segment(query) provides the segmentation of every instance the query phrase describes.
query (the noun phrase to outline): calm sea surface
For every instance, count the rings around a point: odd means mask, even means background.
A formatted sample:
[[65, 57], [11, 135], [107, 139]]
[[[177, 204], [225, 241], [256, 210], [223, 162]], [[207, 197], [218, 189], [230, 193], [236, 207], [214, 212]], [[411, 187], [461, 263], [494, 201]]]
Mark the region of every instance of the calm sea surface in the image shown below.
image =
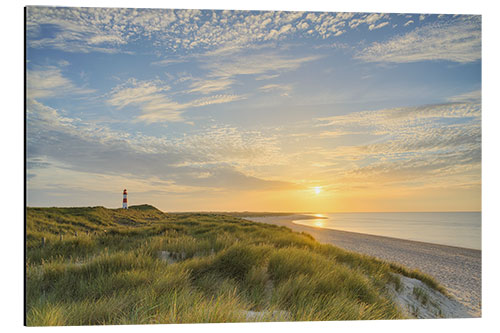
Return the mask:
[[323, 216], [327, 219], [295, 220], [294, 223], [310, 226], [347, 231], [412, 240], [475, 249], [481, 249], [481, 212], [436, 212], [422, 213], [338, 213], [318, 214], [314, 216]]

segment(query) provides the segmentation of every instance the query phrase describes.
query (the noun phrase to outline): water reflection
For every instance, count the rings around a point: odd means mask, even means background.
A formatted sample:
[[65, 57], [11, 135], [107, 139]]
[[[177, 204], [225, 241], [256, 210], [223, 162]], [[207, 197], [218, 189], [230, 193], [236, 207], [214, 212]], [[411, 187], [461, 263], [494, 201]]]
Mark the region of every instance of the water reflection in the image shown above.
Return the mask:
[[311, 221], [314, 226], [319, 227], [324, 227], [324, 223], [325, 219], [315, 219]]
[[321, 228], [325, 227], [325, 222], [327, 219], [325, 215], [321, 214], [309, 214], [313, 217], [316, 217], [316, 219], [313, 219], [307, 220], [309, 225], [311, 225], [315, 227], [319, 227]]

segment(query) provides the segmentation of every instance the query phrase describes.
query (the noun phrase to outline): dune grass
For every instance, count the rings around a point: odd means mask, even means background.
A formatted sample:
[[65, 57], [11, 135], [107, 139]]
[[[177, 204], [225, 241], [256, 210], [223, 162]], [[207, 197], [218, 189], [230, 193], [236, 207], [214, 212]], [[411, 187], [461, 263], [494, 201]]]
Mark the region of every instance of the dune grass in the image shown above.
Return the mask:
[[[29, 326], [231, 322], [292, 320], [296, 321], [378, 319], [395, 319], [403, 317], [387, 294], [387, 285], [392, 283], [398, 288], [400, 282], [394, 272], [419, 279], [436, 289], [442, 289], [433, 279], [419, 272], [317, 242], [309, 234], [292, 232], [289, 228], [252, 222], [230, 215], [188, 213], [166, 214], [146, 204], [125, 210], [99, 207], [77, 208], [27, 208], [26, 268], [26, 321]], [[259, 316], [248, 315], [257, 312]]]

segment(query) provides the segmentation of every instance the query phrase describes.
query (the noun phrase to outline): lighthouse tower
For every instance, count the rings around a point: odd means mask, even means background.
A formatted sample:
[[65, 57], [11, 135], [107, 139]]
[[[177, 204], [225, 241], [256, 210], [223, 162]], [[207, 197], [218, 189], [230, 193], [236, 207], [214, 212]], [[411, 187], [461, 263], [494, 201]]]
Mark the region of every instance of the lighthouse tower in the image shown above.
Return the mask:
[[128, 190], [124, 189], [123, 194], [123, 203], [122, 208], [124, 209], [128, 209], [127, 195], [127, 191]]

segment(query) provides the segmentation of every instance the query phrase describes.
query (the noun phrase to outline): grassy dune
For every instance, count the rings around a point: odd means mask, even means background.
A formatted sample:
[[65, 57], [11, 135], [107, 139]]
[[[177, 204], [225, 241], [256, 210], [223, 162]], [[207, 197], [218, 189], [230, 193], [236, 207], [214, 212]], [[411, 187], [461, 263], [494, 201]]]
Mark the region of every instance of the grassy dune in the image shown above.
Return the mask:
[[317, 242], [309, 234], [292, 232], [289, 228], [252, 222], [230, 215], [186, 213], [166, 214], [149, 205], [131, 206], [129, 210], [98, 208], [27, 208], [26, 270], [27, 325], [32, 326], [219, 322], [384, 319], [395, 319], [403, 317], [388, 295], [386, 289], [389, 284], [399, 285], [400, 281], [393, 273], [419, 278], [433, 288], [442, 289], [433, 279], [419, 272]]

